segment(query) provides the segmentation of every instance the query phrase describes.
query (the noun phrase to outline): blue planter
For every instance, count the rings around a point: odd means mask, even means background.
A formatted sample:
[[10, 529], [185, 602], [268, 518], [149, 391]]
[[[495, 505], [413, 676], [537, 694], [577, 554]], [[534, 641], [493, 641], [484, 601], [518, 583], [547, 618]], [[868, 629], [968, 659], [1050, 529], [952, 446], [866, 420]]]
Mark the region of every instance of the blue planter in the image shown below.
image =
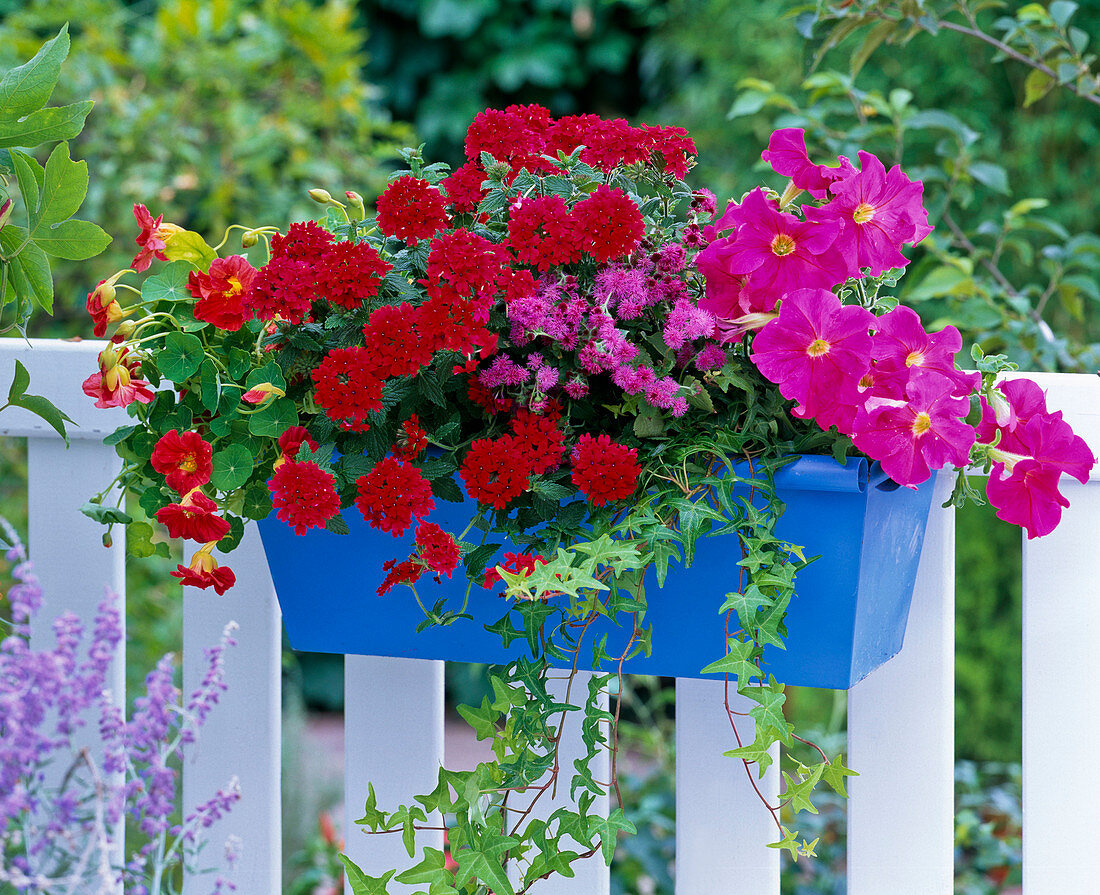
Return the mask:
[[[901, 649], [935, 478], [914, 490], [900, 488], [865, 461], [850, 460], [844, 468], [828, 457], [804, 456], [780, 470], [775, 478], [778, 494], [787, 507], [778, 527], [778, 536], [820, 558], [797, 575], [797, 594], [787, 614], [787, 650], [765, 649], [765, 670], [786, 684], [848, 689]], [[273, 515], [258, 523], [291, 644], [296, 650], [498, 663], [511, 660], [527, 647], [518, 639], [505, 651], [498, 636], [483, 630], [507, 611], [504, 599], [474, 586], [468, 610], [474, 618], [415, 633], [423, 615], [407, 589], [399, 587], [378, 598], [382, 562], [409, 556], [412, 528], [403, 539], [373, 530], [354, 509], [345, 514], [352, 535], [341, 536], [314, 529], [301, 538]], [[672, 565], [662, 590], [649, 574], [647, 622], [653, 623], [652, 655], [627, 661], [624, 671], [674, 677], [701, 677], [700, 668], [725, 654], [723, 620], [718, 611], [726, 593], [737, 587], [740, 551], [733, 535], [700, 539], [691, 568]], [[472, 502], [453, 504], [438, 500], [430, 519], [450, 531], [461, 532], [474, 512]], [[457, 576], [437, 585], [426, 575], [416, 587], [427, 606], [446, 594], [457, 609], [466, 583]], [[608, 634], [608, 653], [626, 644], [628, 632], [603, 621], [589, 636]]]

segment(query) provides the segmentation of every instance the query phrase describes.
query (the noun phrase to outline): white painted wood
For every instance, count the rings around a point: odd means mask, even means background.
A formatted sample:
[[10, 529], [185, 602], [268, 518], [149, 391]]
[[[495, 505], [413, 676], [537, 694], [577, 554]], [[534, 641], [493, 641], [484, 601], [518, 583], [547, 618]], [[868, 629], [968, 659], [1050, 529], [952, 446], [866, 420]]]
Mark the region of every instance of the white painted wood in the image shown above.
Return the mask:
[[[209, 666], [203, 651], [219, 642], [225, 625], [232, 621], [240, 626], [233, 636], [239, 643], [225, 654], [225, 676], [228, 689], [210, 715], [183, 768], [183, 803], [185, 812], [208, 800], [236, 775], [243, 796], [228, 815], [207, 832], [207, 845], [200, 857], [199, 869], [225, 867], [225, 843], [230, 835], [241, 839], [241, 854], [231, 874], [239, 895], [270, 895], [281, 891], [281, 844], [280, 781], [281, 617], [255, 523], [248, 523], [240, 548], [227, 555], [215, 554], [219, 564], [229, 565], [237, 576], [237, 584], [220, 597], [211, 589], [184, 588], [183, 678], [185, 699], [198, 687]], [[184, 895], [209, 895], [215, 876], [198, 873], [185, 880]]]
[[1054, 895], [1097, 890], [1094, 862], [1082, 858], [1079, 845], [1082, 831], [1100, 828], [1100, 805], [1091, 781], [1100, 724], [1100, 481], [1085, 486], [1063, 475], [1060, 488], [1071, 503], [1054, 533], [1024, 543], [1023, 632], [1023, 879], [1026, 895]]
[[[390, 811], [413, 801], [413, 796], [433, 791], [444, 756], [444, 662], [429, 660], [348, 656], [345, 660], [345, 851], [369, 876], [380, 876], [390, 868], [406, 869], [419, 861], [420, 848], [443, 848], [443, 832], [423, 831], [416, 836], [417, 858], [410, 859], [402, 843], [400, 833], [367, 834], [353, 822], [361, 817], [371, 783], [380, 809]], [[395, 895], [416, 891], [414, 887], [393, 883], [388, 890]], [[429, 825], [443, 825], [440, 816], [429, 817]]]
[[[91, 641], [97, 609], [110, 593], [116, 596], [119, 610], [125, 614], [125, 534], [117, 528], [113, 546], [106, 548], [102, 542], [104, 527], [79, 512], [79, 507], [93, 494], [107, 487], [122, 467], [114, 449], [92, 440], [74, 440], [70, 449], [55, 434], [51, 437], [28, 438], [28, 552], [44, 592], [44, 604], [32, 628], [31, 643], [35, 649], [52, 649], [57, 642], [51, 624], [62, 612], [73, 611], [85, 626], [85, 650]], [[121, 707], [125, 702], [125, 637], [117, 648], [105, 682], [115, 704]], [[97, 725], [98, 709], [94, 708], [85, 715], [87, 726], [73, 734], [74, 745], [91, 748], [93, 755], [102, 755]], [[115, 860], [122, 857], [122, 828], [116, 829]], [[58, 766], [49, 772], [61, 776], [67, 768]], [[52, 387], [47, 393], [52, 399], [56, 393]], [[60, 378], [51, 385], [64, 384]]]
[[[704, 892], [725, 895], [775, 895], [779, 894], [780, 852], [765, 846], [781, 838], [770, 813], [760, 801], [741, 761], [723, 756], [723, 752], [737, 747], [725, 707], [724, 681], [680, 679], [676, 683], [676, 873], [675, 888], [677, 895], [699, 895]], [[771, 806], [779, 803], [778, 747], [773, 747], [773, 765], [756, 784]], [[737, 729], [743, 743], [748, 744], [753, 738], [754, 720], [746, 714], [736, 716]], [[731, 682], [730, 707], [736, 712], [747, 712], [755, 703], [737, 695]]]
[[[6, 402], [9, 387], [14, 376], [16, 359], [22, 363], [32, 378], [27, 393], [46, 397], [76, 422], [67, 428], [71, 439], [100, 441], [117, 428], [131, 421], [124, 410], [119, 408], [104, 409], [94, 407], [94, 399], [84, 394], [81, 389], [82, 382], [98, 370], [97, 354], [109, 343], [102, 341], [28, 340], [0, 338], [0, 405]], [[14, 406], [0, 413], [0, 434], [21, 437], [56, 437], [55, 430], [39, 417]]]
[[[546, 820], [556, 809], [563, 807], [575, 808], [575, 801], [569, 797], [570, 784], [574, 771], [574, 760], [581, 758], [586, 754], [581, 735], [581, 716], [579, 712], [569, 712], [565, 720], [565, 727], [559, 747], [559, 774], [556, 792], [547, 791], [536, 803], [530, 817]], [[576, 875], [572, 878], [556, 876], [532, 884], [531, 895], [607, 895], [610, 891], [610, 869], [599, 852], [594, 855], [571, 865]], [[577, 672], [569, 692], [569, 703], [584, 707], [592, 672]], [[566, 696], [566, 671], [553, 670], [547, 691], [557, 700], [564, 703]], [[605, 749], [595, 758], [590, 766], [597, 781], [608, 781], [610, 777], [610, 755]], [[605, 794], [598, 797], [589, 810], [589, 814], [607, 817], [611, 798]], [[567, 837], [563, 842], [564, 847], [582, 853], [588, 850], [587, 846]], [[530, 795], [519, 795], [513, 803], [523, 809], [530, 803]], [[510, 868], [510, 878], [515, 885], [522, 878], [517, 868]], [[600, 698], [600, 707], [606, 710], [609, 703], [606, 691]], [[510, 826], [516, 822], [516, 818], [509, 821]]]
[[853, 895], [946, 895], [953, 891], [954, 633], [954, 509], [941, 509], [954, 484], [951, 475], [939, 475], [933, 499], [903, 648], [899, 654], [854, 687], [849, 694], [848, 765], [861, 775], [848, 779], [850, 798], [848, 810], [848, 894]]

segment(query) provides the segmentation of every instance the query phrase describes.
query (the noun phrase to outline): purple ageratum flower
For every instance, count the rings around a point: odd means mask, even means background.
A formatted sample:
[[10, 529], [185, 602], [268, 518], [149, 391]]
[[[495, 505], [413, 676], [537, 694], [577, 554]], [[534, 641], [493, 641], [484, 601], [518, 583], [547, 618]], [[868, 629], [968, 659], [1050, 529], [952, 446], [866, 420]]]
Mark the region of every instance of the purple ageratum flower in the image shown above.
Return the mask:
[[935, 371], [917, 368], [912, 372], [906, 388], [906, 401], [871, 397], [855, 419], [853, 438], [856, 447], [881, 463], [883, 470], [899, 484], [912, 488], [929, 478], [931, 470], [951, 465], [963, 468], [969, 461], [969, 451], [975, 440], [975, 429], [961, 420], [969, 412], [969, 399], [955, 396], [955, 382]]
[[777, 384], [784, 397], [799, 403], [795, 413], [800, 416], [816, 416], [827, 412], [838, 403], [859, 404], [858, 382], [871, 364], [871, 337], [868, 331], [874, 322], [874, 316], [863, 307], [842, 305], [837, 297], [826, 289], [799, 289], [788, 293], [780, 306], [779, 316], [762, 328], [754, 340], [751, 358], [766, 378]]
[[727, 360], [727, 351], [719, 345], [711, 343], [706, 345], [697, 355], [694, 360], [695, 365], [699, 370], [704, 371], [719, 369], [724, 366]]
[[677, 349], [696, 339], [713, 336], [716, 329], [714, 316], [706, 310], [697, 306], [689, 299], [678, 299], [666, 319], [663, 334], [665, 344], [672, 349]]
[[690, 205], [691, 211], [696, 215], [700, 217], [711, 217], [717, 212], [717, 198], [713, 192], [705, 188], [701, 188], [693, 191]]
[[877, 319], [872, 342], [872, 356], [875, 362], [875, 378], [873, 394], [880, 397], [902, 398], [911, 369], [920, 368], [934, 370], [954, 380], [956, 384], [956, 396], [966, 396], [981, 384], [980, 374], [967, 374], [957, 370], [955, 358], [962, 345], [962, 338], [955, 326], [948, 326], [931, 335], [924, 328], [917, 313], [908, 307], [899, 306]]
[[622, 320], [631, 320], [641, 316], [645, 309], [653, 303], [647, 284], [647, 276], [642, 270], [618, 267], [608, 267], [598, 273], [595, 280], [595, 297], [598, 302], [614, 310], [617, 317]]
[[854, 170], [847, 158], [840, 157], [840, 168], [814, 164], [809, 160], [803, 128], [787, 128], [774, 131], [770, 138], [768, 149], [761, 153], [762, 159], [768, 162], [777, 173], [791, 178], [797, 188], [806, 190], [816, 199], [824, 199], [832, 183]]
[[681, 245], [672, 243], [661, 247], [654, 255], [654, 260], [657, 270], [664, 274], [675, 274], [683, 270], [686, 262], [686, 249]]
[[574, 400], [579, 400], [585, 397], [588, 393], [589, 388], [587, 383], [579, 377], [575, 377], [564, 385], [564, 390], [569, 397]]
[[829, 288], [859, 273], [833, 245], [841, 229], [838, 223], [802, 222], [794, 215], [782, 212], [766, 198], [762, 189], [758, 188], [746, 195], [738, 211], [740, 223], [733, 239], [722, 254], [722, 262], [730, 275], [744, 275], [748, 277], [745, 289], [752, 298], [753, 310], [769, 311], [785, 293], [802, 288]]
[[869, 268], [873, 277], [888, 269], [905, 266], [910, 262], [900, 251], [901, 244], [917, 244], [934, 229], [927, 222], [927, 212], [922, 203], [923, 185], [921, 181], [910, 181], [897, 164], [887, 172], [881, 161], [870, 153], [859, 151], [861, 169], [829, 186], [833, 196], [829, 203], [819, 208], [807, 207], [806, 218], [819, 223], [840, 225], [841, 229], [835, 245], [855, 268]]

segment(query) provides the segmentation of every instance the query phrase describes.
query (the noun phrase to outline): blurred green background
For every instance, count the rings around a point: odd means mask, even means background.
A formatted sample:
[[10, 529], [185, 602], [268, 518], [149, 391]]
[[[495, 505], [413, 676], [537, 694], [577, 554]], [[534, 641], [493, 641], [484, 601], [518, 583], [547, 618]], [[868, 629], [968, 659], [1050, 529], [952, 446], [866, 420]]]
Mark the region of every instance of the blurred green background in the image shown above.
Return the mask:
[[[38, 336], [91, 334], [83, 313], [84, 295], [99, 280], [127, 265], [134, 252], [133, 203], [219, 241], [228, 222], [281, 225], [315, 214], [306, 189], [357, 190], [370, 199], [380, 191], [400, 145], [425, 142], [427, 157], [460, 164], [462, 136], [470, 119], [484, 107], [538, 101], [557, 114], [588, 112], [689, 128], [699, 147], [701, 160], [689, 179], [727, 198], [738, 196], [768, 174], [759, 157], [783, 110], [740, 99], [748, 77], [795, 96], [809, 73], [815, 44], [799, 35], [787, 14], [798, 4], [783, 0], [341, 0], [0, 0], [0, 67], [17, 64], [67, 20], [74, 45], [54, 101], [97, 100], [72, 154], [89, 162], [92, 188], [82, 213], [116, 237], [106, 254], [83, 264], [58, 264], [57, 317], [37, 321]], [[1023, 110], [1025, 68], [995, 62], [985, 45], [943, 32], [877, 51], [858, 78], [862, 90], [909, 90], [923, 108], [945, 108], [980, 135], [975, 148], [1005, 168], [1008, 193], [975, 185], [974, 214], [995, 216], [1024, 196], [1050, 200], [1045, 216], [1071, 231], [1095, 231], [1100, 169], [1100, 116], [1062, 90]], [[995, 520], [988, 508], [968, 508], [959, 514], [957, 616], [957, 754], [964, 760], [1014, 762], [1020, 758], [1020, 534]], [[130, 585], [130, 664], [139, 673], [178, 641], [179, 589], [163, 585], [165, 571], [134, 563]], [[289, 673], [294, 694], [325, 710], [340, 707], [340, 660], [303, 658]], [[22, 447], [0, 439], [0, 512], [22, 525]], [[831, 694], [800, 690], [790, 701], [792, 710], [825, 728], [843, 723], [843, 706]], [[1095, 303], [1054, 309], [1052, 320], [1089, 341], [1097, 338]], [[1074, 21], [1089, 34], [1100, 34], [1100, 4], [1085, 4]], [[456, 670], [451, 685], [458, 697], [472, 698], [477, 676]], [[915, 144], [905, 155], [914, 164], [930, 163], [935, 146]], [[844, 44], [821, 67], [847, 69]], [[1022, 254], [1005, 260], [1010, 267], [1028, 266]]]

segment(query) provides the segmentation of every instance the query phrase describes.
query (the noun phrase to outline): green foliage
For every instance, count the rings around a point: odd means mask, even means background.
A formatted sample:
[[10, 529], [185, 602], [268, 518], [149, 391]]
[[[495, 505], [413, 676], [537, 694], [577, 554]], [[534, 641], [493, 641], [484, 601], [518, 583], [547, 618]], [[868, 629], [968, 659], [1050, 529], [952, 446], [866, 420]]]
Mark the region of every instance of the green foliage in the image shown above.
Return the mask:
[[[0, 78], [0, 325], [10, 305], [13, 320], [0, 327], [0, 333], [13, 328], [24, 334], [34, 306], [52, 313], [54, 290], [50, 259], [84, 260], [101, 253], [111, 240], [101, 228], [91, 222], [73, 219], [84, 200], [88, 187], [87, 164], [70, 160], [67, 140], [79, 135], [92, 105], [91, 101], [48, 107], [69, 50], [68, 27], [63, 25], [57, 35], [42, 45], [30, 60], [4, 71]], [[17, 147], [29, 150], [56, 143], [45, 166]], [[16, 214], [15, 199], [7, 193], [14, 176], [22, 206]], [[51, 411], [53, 406], [40, 399]]]
[[463, 159], [462, 140], [471, 118], [487, 107], [502, 108], [511, 103], [540, 102], [557, 115], [617, 110], [624, 113], [636, 113], [646, 95], [644, 41], [667, 18], [666, 4], [647, 0], [603, 0], [597, 3], [565, 0], [360, 0], [359, 7], [368, 26], [368, 76], [383, 89], [383, 101], [396, 117], [412, 122], [419, 136], [427, 142], [430, 155], [458, 165]]
[[81, 136], [78, 149], [95, 173], [86, 204], [87, 213], [119, 237], [113, 249], [91, 264], [57, 266], [60, 314], [82, 313], [83, 297], [93, 283], [130, 264], [137, 232], [131, 209], [136, 202], [193, 232], [219, 233], [232, 221], [304, 219], [314, 211], [305, 191], [321, 182], [352, 181], [368, 196], [380, 190], [387, 174], [383, 163], [409, 135], [377, 109], [373, 88], [362, 78], [365, 33], [354, 25], [354, 11], [342, 0], [313, 3], [306, 0], [175, 0], [131, 5], [120, 0], [32, 0], [5, 17], [0, 66], [34, 47], [42, 31], [69, 22], [74, 39], [72, 56], [56, 92], [61, 102], [91, 96], [99, 103], [93, 126]]

